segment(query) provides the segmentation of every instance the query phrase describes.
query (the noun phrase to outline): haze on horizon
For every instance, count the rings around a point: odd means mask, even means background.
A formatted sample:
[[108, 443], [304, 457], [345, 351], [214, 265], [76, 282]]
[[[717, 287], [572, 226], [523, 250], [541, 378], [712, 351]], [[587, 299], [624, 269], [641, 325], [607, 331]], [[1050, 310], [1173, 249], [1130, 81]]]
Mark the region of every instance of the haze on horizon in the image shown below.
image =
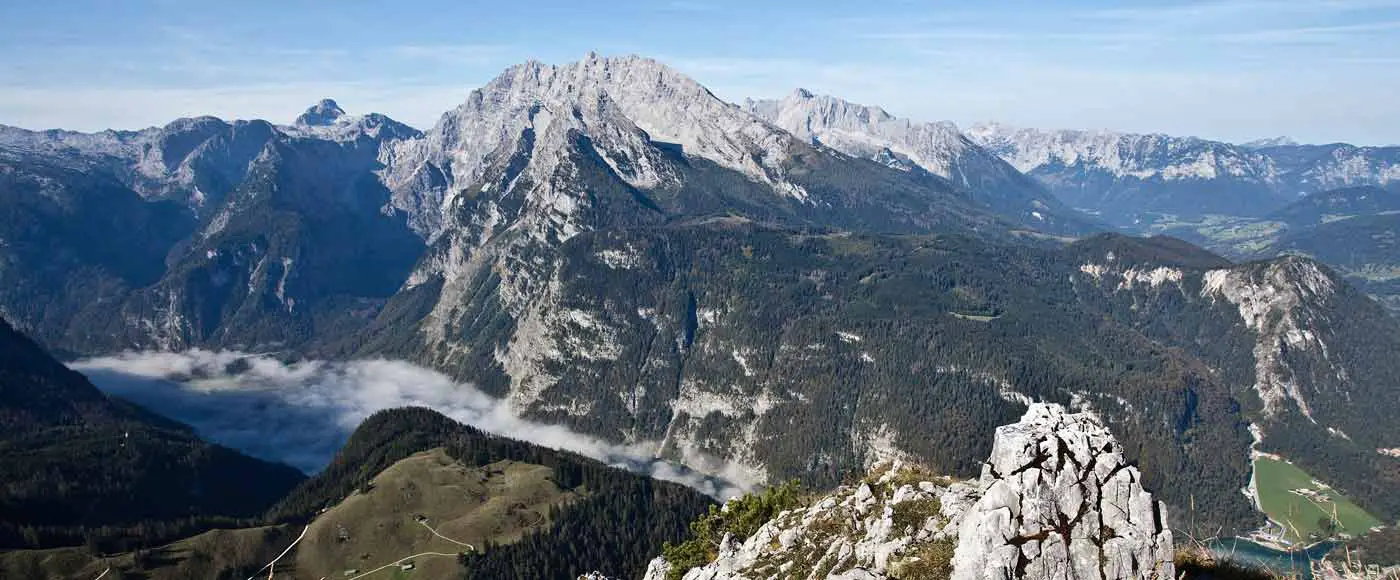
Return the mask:
[[563, 64], [592, 52], [652, 56], [697, 79], [728, 101], [781, 96], [798, 87], [884, 108], [896, 115], [919, 120], [950, 120], [964, 127], [984, 120], [1045, 129], [1080, 128], [1191, 135], [1237, 142], [1286, 134], [1302, 142], [1400, 143], [1400, 112], [1390, 104], [1400, 84], [1400, 0], [1181, 0], [1126, 3], [1089, 0], [1048, 3], [1020, 0], [976, 6], [946, 1], [882, 3], [876, 11], [833, 1], [743, 3], [724, 0], [689, 0], [611, 3], [607, 6], [549, 0], [533, 3], [461, 3], [444, 0], [400, 2], [388, 9], [373, 2], [176, 2], [172, 0], [77, 0], [61, 3], [16, 2], [0, 5], [0, 19], [12, 25], [0, 39], [0, 123], [34, 129], [135, 129], [202, 114], [286, 122], [321, 97], [335, 97], [350, 113], [380, 112], [423, 129], [509, 65], [532, 59]]

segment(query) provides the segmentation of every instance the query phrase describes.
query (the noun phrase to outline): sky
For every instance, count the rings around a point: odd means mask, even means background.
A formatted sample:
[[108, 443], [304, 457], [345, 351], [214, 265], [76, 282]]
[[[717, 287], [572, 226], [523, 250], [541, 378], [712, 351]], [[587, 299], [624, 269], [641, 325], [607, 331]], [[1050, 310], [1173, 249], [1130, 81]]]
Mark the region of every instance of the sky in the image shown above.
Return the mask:
[[136, 129], [199, 114], [288, 122], [318, 98], [333, 97], [350, 113], [380, 112], [423, 129], [509, 65], [533, 59], [551, 63], [572, 62], [592, 50], [605, 55], [638, 54], [656, 58], [691, 76], [728, 101], [783, 96], [798, 87], [884, 108], [896, 115], [923, 121], [948, 120], [965, 127], [986, 120], [1031, 127], [1157, 132], [1235, 141], [1286, 135], [1305, 142], [1400, 143], [1400, 0], [1209, 0], [1108, 2], [1100, 0], [942, 1], [657, 0], [645, 2], [398, 0], [393, 2], [281, 0], [50, 0], [0, 2], [0, 123], [30, 128]]

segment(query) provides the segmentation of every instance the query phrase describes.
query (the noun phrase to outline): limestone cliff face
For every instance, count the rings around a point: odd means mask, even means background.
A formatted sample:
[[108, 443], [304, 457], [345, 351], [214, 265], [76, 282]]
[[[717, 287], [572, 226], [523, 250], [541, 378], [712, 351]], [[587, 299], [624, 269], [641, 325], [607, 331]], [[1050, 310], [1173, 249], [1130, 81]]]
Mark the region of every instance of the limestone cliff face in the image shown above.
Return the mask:
[[[1095, 580], [1173, 578], [1173, 545], [1163, 505], [1141, 486], [1138, 470], [1125, 462], [1111, 433], [1092, 413], [1070, 414], [1057, 405], [1034, 404], [1019, 422], [998, 428], [994, 448], [979, 480], [954, 483], [903, 464], [881, 465], [862, 483], [842, 487], [804, 509], [785, 511], [747, 538], [725, 538], [715, 561], [683, 573], [684, 580], [952, 578], [958, 580], [998, 580], [1011, 578]], [[671, 565], [658, 557], [650, 567], [645, 580], [665, 580]]]
[[1056, 405], [1034, 404], [1018, 423], [998, 428], [993, 451], [976, 485], [977, 499], [959, 518], [953, 577], [958, 580], [986, 580], [1004, 578], [1079, 578], [1084, 579], [1173, 578], [1173, 546], [1164, 506], [1143, 489], [1137, 469], [1124, 461], [1119, 446], [1105, 426], [1091, 413], [1069, 414]]

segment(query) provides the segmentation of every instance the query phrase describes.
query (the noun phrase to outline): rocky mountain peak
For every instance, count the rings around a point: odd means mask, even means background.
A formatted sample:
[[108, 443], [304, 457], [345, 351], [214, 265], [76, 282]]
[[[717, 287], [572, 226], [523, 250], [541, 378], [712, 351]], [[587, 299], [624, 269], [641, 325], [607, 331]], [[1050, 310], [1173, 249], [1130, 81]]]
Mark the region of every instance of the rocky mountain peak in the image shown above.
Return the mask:
[[[868, 158], [888, 157], [893, 160], [907, 160], [907, 167], [916, 166], [934, 174], [957, 181], [955, 166], [968, 148], [975, 147], [955, 130], [949, 131], [946, 125], [934, 123], [921, 124], [894, 117], [881, 108], [857, 104], [827, 95], [815, 95], [802, 89], [798, 89], [782, 100], [749, 100], [747, 106], [752, 113], [805, 140], [822, 144], [852, 156]], [[901, 166], [887, 161], [886, 165]]]
[[[782, 177], [793, 138], [717, 97], [699, 83], [653, 59], [634, 56], [607, 57], [592, 53], [578, 61], [558, 66], [532, 61], [510, 67], [484, 86], [471, 92], [464, 103], [445, 114], [423, 138], [402, 143], [386, 156], [385, 180], [400, 204], [431, 235], [438, 217], [462, 192], [480, 184], [487, 174], [511, 157], [529, 163], [529, 172], [536, 176], [554, 175], [555, 164], [568, 156], [560, 149], [574, 142], [569, 135], [585, 136], [592, 149], [629, 185], [645, 189], [676, 182], [661, 158], [675, 153], [706, 160], [744, 175], [751, 181], [771, 185], [778, 193], [801, 198], [804, 194]], [[423, 183], [435, 183], [428, 199], [422, 197]]]
[[815, 95], [801, 88], [780, 100], [748, 100], [745, 105], [750, 112], [805, 141], [819, 144], [852, 156], [873, 160], [887, 166], [907, 171], [918, 169], [946, 179], [974, 199], [1037, 229], [1073, 229], [1088, 221], [1061, 204], [1041, 186], [1023, 175], [992, 152], [981, 147], [950, 122], [917, 122], [894, 116], [880, 107], [858, 104], [828, 95]]
[[851, 128], [861, 125], [892, 123], [909, 125], [910, 121], [896, 118], [880, 107], [858, 104], [828, 95], [816, 95], [800, 87], [780, 101], [765, 100], [757, 101], [751, 100], [747, 103], [760, 117], [777, 117], [769, 120], [784, 128], [800, 126], [789, 117], [812, 118], [812, 122], [798, 129], [798, 137], [809, 137], [813, 131], [832, 126]]
[[991, 454], [976, 485], [975, 501], [958, 516], [958, 540], [953, 562], [955, 580], [1084, 578], [1175, 578], [1172, 561], [1174, 550], [1165, 507], [1142, 487], [1139, 471], [1124, 459], [1120, 445], [1098, 417], [1089, 413], [1069, 413], [1056, 404], [1033, 404], [1018, 423], [999, 427]]
[[1286, 136], [1276, 136], [1278, 137], [1264, 138], [1254, 140], [1241, 144], [1242, 147], [1253, 149], [1259, 149], [1271, 147], [1292, 146], [1296, 146], [1301, 144], [1293, 138]]
[[333, 124], [347, 113], [333, 99], [325, 98], [309, 108], [294, 121], [297, 126], [328, 126]]
[[[802, 508], [784, 511], [746, 538], [725, 537], [713, 562], [684, 572], [684, 580], [732, 580], [781, 576], [789, 578], [867, 580], [916, 577], [950, 577], [959, 580], [1097, 578], [1104, 579], [1173, 578], [1173, 543], [1164, 506], [1142, 488], [1139, 471], [1125, 461], [1115, 438], [1094, 414], [1068, 412], [1058, 405], [1033, 403], [1019, 422], [998, 428], [993, 449], [978, 480], [959, 483], [932, 475], [918, 467], [897, 462], [878, 465], [862, 482], [842, 487]], [[651, 563], [645, 580], [663, 580], [671, 571], [671, 564], [659, 558]]]

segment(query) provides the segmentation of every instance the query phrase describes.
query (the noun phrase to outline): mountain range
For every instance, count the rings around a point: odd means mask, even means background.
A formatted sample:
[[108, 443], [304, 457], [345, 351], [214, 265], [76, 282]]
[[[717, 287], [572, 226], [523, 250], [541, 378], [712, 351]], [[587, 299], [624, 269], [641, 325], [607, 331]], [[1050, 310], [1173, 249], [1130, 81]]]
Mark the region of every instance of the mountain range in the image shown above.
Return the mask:
[[1215, 214], [1242, 217], [1263, 217], [1307, 195], [1348, 187], [1391, 184], [1400, 180], [1400, 146], [1360, 147], [1347, 144], [1306, 145], [1282, 137], [1235, 144], [1193, 137], [1101, 131], [1027, 129], [996, 123], [978, 123], [963, 131], [950, 122], [917, 122], [893, 116], [883, 109], [798, 89], [783, 99], [745, 101], [746, 109], [801, 138], [902, 169], [919, 169], [944, 177], [971, 190], [989, 192], [1019, 190], [1032, 200], [1030, 211], [1042, 209], [1042, 204], [1079, 209], [1111, 226], [1139, 233], [1158, 221]]
[[1305, 195], [1351, 186], [1386, 185], [1400, 180], [1400, 147], [1359, 147], [1347, 144], [1305, 145], [1286, 143], [1259, 143], [1239, 145], [1191, 137], [1176, 137], [1160, 134], [1134, 134], [1103, 131], [1042, 131], [989, 123], [969, 128], [968, 137], [997, 154], [1019, 170], [1042, 181], [1068, 205], [1085, 210], [1112, 224], [1132, 229], [1165, 219], [1216, 214], [1259, 218]]
[[[1386, 240], [1395, 235], [1387, 203], [1400, 179], [1400, 147], [1358, 147], [1346, 144], [1304, 145], [1283, 137], [1238, 144], [1158, 134], [1022, 129], [996, 123], [977, 124], [963, 132], [949, 122], [921, 123], [895, 117], [884, 110], [798, 89], [782, 100], [747, 100], [746, 107], [758, 116], [806, 140], [908, 171], [929, 171], [977, 192], [1019, 192], [1022, 213], [1042, 221], [1042, 227], [1063, 219], [1065, 207], [1075, 207], [1098, 221], [1079, 225], [1139, 234], [1165, 234], [1181, 237], [1237, 260], [1254, 260], [1289, 254], [1312, 256], [1337, 268], [1345, 277], [1394, 310], [1400, 303], [1397, 284], [1400, 261], [1388, 256]], [[1332, 225], [1298, 223], [1287, 216], [1327, 205], [1336, 206], [1327, 217], [1332, 223], [1343, 218], [1362, 218]], [[1016, 213], [1016, 201], [998, 200], [1002, 213]], [[1338, 205], [1343, 198], [1360, 198], [1363, 202]]]
[[70, 358], [139, 349], [236, 349], [301, 358], [396, 357], [429, 366], [506, 400], [514, 412], [624, 444], [654, 445], [660, 455], [703, 471], [771, 483], [795, 477], [824, 488], [880, 460], [913, 459], [948, 475], [975, 475], [992, 443], [990, 426], [1011, 423], [1035, 400], [1097, 410], [1159, 497], [1178, 513], [1195, 506], [1201, 526], [1244, 532], [1263, 520], [1248, 496], [1253, 452], [1282, 454], [1389, 520], [1400, 516], [1396, 458], [1379, 451], [1400, 448], [1392, 352], [1400, 348], [1400, 326], [1326, 264], [1296, 255], [1237, 263], [1177, 239], [1093, 233], [1135, 220], [1142, 207], [1174, 212], [1208, 199], [1222, 211], [1278, 212], [1302, 188], [1393, 178], [1392, 150], [1288, 145], [1253, 148], [1170, 137], [1026, 132], [909, 122], [880, 110], [798, 90], [780, 101], [725, 102], [694, 80], [650, 58], [591, 56], [559, 67], [533, 61], [509, 68], [421, 132], [377, 114], [350, 115], [330, 99], [316, 103], [290, 125], [199, 117], [137, 132], [78, 133], [0, 128], [0, 314], [55, 352]]

